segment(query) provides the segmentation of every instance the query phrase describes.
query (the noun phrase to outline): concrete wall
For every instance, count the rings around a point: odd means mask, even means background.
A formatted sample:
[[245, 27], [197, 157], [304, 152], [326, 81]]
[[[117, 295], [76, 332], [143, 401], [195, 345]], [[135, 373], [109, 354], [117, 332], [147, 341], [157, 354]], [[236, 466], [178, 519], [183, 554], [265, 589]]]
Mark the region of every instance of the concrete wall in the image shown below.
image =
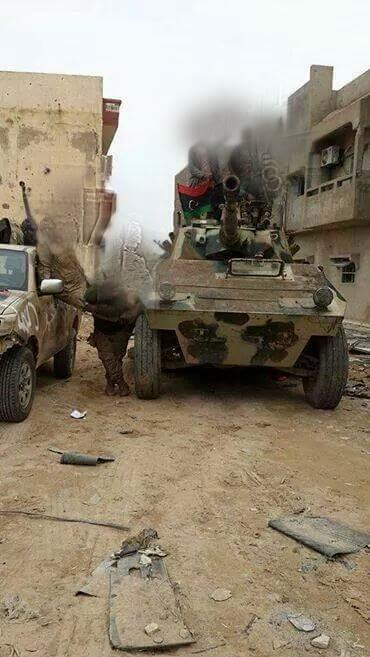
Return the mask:
[[[296, 240], [302, 248], [297, 257], [315, 257], [315, 264], [322, 265], [327, 276], [346, 298], [348, 303], [346, 316], [351, 319], [361, 321], [370, 322], [370, 292], [369, 288], [370, 278], [370, 230], [365, 226], [345, 229], [307, 232], [297, 235]], [[339, 257], [342, 256], [350, 256], [355, 262], [357, 267], [355, 283], [341, 283], [342, 272], [330, 262], [330, 257]]]
[[50, 217], [62, 227], [63, 233], [73, 237], [75, 241], [87, 242], [99, 214], [99, 205], [96, 201], [96, 189], [102, 187], [102, 78], [97, 77], [5, 72], [0, 72], [0, 216], [19, 222], [23, 220], [25, 215], [19, 183], [24, 180], [34, 220], [39, 223], [45, 218]]
[[[370, 295], [369, 291], [370, 271], [370, 69], [337, 91], [332, 89], [333, 67], [311, 66], [309, 81], [288, 98], [287, 141], [294, 144], [289, 153], [288, 169], [289, 173], [286, 224], [287, 230], [296, 234], [296, 240], [302, 247], [298, 257], [314, 258], [316, 263], [324, 266], [328, 276], [348, 300], [348, 318], [370, 322]], [[349, 256], [358, 268], [354, 283], [341, 283], [341, 270], [330, 263], [330, 257]], [[340, 145], [342, 160], [340, 164], [329, 168], [321, 167], [321, 150], [331, 145]], [[302, 194], [297, 184], [297, 176], [304, 176], [305, 188]]]

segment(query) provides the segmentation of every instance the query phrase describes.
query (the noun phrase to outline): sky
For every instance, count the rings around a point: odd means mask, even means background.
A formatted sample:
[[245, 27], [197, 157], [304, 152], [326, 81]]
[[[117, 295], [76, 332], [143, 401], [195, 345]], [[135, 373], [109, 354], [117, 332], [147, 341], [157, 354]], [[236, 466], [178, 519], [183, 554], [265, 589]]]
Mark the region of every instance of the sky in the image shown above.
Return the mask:
[[212, 110], [214, 106], [238, 107], [240, 112], [248, 112], [251, 105], [258, 109], [283, 107], [287, 96], [307, 81], [311, 64], [334, 65], [334, 87], [339, 88], [370, 67], [369, 29], [370, 21], [370, 0], [325, 0], [312, 0], [308, 3], [291, 0], [187, 0], [38, 0], [0, 0], [1, 17], [0, 66], [2, 70], [95, 75], [104, 76], [104, 96], [122, 99], [119, 130], [112, 145], [114, 172], [111, 183], [119, 198], [116, 222], [139, 221], [150, 235], [162, 237], [171, 229], [175, 173], [185, 165], [190, 144], [189, 117]]

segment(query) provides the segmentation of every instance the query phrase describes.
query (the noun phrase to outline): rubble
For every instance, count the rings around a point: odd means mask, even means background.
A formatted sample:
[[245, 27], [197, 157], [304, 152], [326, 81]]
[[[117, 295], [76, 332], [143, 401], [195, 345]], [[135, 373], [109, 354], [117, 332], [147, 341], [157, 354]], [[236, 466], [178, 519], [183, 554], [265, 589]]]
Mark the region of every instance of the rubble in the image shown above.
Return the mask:
[[311, 640], [311, 645], [315, 647], [323, 649], [328, 648], [330, 642], [330, 638], [328, 635], [322, 634]]
[[288, 619], [293, 626], [299, 631], [310, 632], [315, 630], [316, 625], [311, 619], [306, 617], [301, 614], [294, 615], [292, 614], [288, 616]]

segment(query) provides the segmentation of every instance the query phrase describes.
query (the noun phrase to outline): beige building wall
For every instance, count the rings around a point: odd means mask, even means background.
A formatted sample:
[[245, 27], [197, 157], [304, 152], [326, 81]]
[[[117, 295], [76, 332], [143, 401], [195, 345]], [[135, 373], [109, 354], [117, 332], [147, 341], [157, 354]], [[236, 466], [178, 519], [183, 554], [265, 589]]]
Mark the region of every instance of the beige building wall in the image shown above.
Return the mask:
[[89, 269], [93, 268], [98, 243], [102, 234], [99, 225], [107, 226], [112, 208], [112, 198], [104, 190], [108, 159], [103, 154], [103, 81], [101, 77], [49, 74], [0, 72], [0, 215], [20, 224], [25, 217], [25, 213], [20, 182], [24, 182], [33, 218], [39, 225], [45, 218], [58, 227], [60, 237], [76, 244], [83, 262]]
[[[347, 300], [347, 318], [370, 323], [370, 230], [366, 227], [355, 227], [336, 231], [326, 231], [319, 235], [312, 233], [301, 234], [296, 237], [301, 249], [297, 256], [307, 258], [316, 264], [324, 267], [325, 274], [333, 284]], [[342, 256], [350, 257], [356, 265], [355, 282], [342, 282], [343, 270], [335, 265], [330, 258]]]
[[[328, 277], [348, 301], [347, 318], [370, 322], [370, 70], [337, 91], [332, 88], [333, 68], [325, 66], [311, 66], [309, 81], [289, 97], [287, 117], [287, 138], [290, 145], [288, 167], [288, 187], [285, 222], [287, 232], [296, 234], [296, 240], [301, 247], [298, 257], [305, 257], [323, 266]], [[339, 162], [329, 166], [322, 166], [322, 151], [331, 146], [339, 146]], [[345, 263], [354, 268], [354, 276], [346, 276], [344, 268]]]

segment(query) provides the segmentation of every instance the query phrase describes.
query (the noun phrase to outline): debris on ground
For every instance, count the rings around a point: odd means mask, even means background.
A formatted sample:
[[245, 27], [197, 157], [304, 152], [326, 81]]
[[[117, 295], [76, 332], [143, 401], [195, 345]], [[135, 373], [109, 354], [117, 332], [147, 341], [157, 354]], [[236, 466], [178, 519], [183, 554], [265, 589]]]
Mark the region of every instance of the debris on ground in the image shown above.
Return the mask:
[[316, 625], [311, 619], [306, 617], [301, 614], [289, 614], [288, 619], [293, 626], [299, 631], [310, 632], [315, 630]]
[[116, 458], [109, 456], [99, 456], [89, 455], [71, 452], [66, 452], [61, 455], [60, 463], [63, 464], [76, 465], [91, 466], [95, 466], [100, 463], [114, 462]]
[[225, 601], [230, 598], [232, 597], [232, 592], [228, 589], [217, 588], [211, 593], [210, 597], [214, 600], [218, 602]]
[[104, 559], [94, 570], [91, 574], [87, 582], [77, 590], [75, 595], [84, 595], [92, 597], [108, 597], [109, 570], [115, 563], [115, 559]]
[[87, 413], [87, 411], [80, 412], [79, 410], [75, 409], [70, 413], [70, 417], [74, 419], [83, 419], [86, 417]]
[[311, 645], [318, 648], [324, 649], [328, 648], [330, 642], [330, 638], [328, 635], [322, 634], [311, 640]]
[[[135, 544], [148, 549], [152, 540], [159, 537], [154, 529], [146, 529], [123, 544], [122, 548], [123, 554], [117, 559], [115, 567], [110, 568], [109, 607], [109, 636], [112, 647], [121, 651], [170, 648], [193, 643], [194, 640], [181, 615], [181, 610], [176, 595], [176, 587], [172, 585], [163, 557], [157, 556], [149, 557], [142, 551], [132, 551]], [[148, 625], [148, 618], [152, 620]], [[134, 571], [136, 576], [132, 577]]]
[[273, 528], [315, 550], [329, 557], [356, 552], [370, 545], [370, 534], [355, 530], [341, 523], [334, 521], [329, 518], [316, 516], [288, 516], [268, 521], [268, 525]]
[[370, 382], [365, 382], [364, 380], [356, 381], [349, 379], [346, 385], [345, 392], [344, 394], [350, 397], [355, 397], [367, 399], [370, 399]]
[[179, 603], [176, 596], [177, 590], [171, 581], [163, 559], [168, 553], [152, 543], [159, 538], [155, 529], [145, 528], [136, 535], [128, 538], [122, 545], [121, 550], [116, 552], [109, 558], [103, 560], [92, 573], [88, 581], [75, 594], [107, 599], [109, 607], [109, 637], [112, 648], [120, 650], [138, 650], [158, 647], [167, 648], [193, 643], [194, 640], [182, 617]]
[[345, 391], [346, 396], [370, 399], [370, 333], [367, 327], [350, 327], [346, 326], [346, 333], [350, 355], [349, 364], [349, 376]]
[[159, 545], [155, 545], [157, 546], [147, 548], [142, 550], [139, 550], [139, 552], [150, 557], [151, 556], [164, 557], [168, 555], [168, 552], [164, 551]]
[[116, 457], [104, 455], [92, 455], [82, 454], [74, 452], [65, 452], [56, 448], [52, 447], [48, 447], [48, 450], [54, 453], [61, 454], [60, 464], [78, 465], [95, 466], [100, 463], [114, 462]]
[[144, 629], [145, 633], [149, 636], [150, 636], [156, 632], [158, 632], [160, 629], [159, 625], [155, 623], [151, 623], [147, 625], [146, 625]]
[[71, 523], [79, 523], [92, 525], [116, 529], [124, 531], [128, 531], [130, 529], [129, 527], [111, 522], [99, 521], [61, 516], [57, 516], [30, 511], [26, 510], [14, 509], [0, 509], [0, 515], [22, 515], [33, 518], [38, 519]]
[[141, 553], [139, 561], [140, 565], [142, 565], [146, 567], [148, 567], [152, 565], [152, 559], [144, 553]]
[[22, 600], [18, 594], [10, 595], [5, 596], [1, 602], [0, 610], [3, 617], [11, 621], [18, 621], [23, 622], [35, 619], [39, 617], [39, 612], [31, 608], [29, 604], [26, 601]]
[[258, 618], [259, 617], [255, 614], [251, 614], [251, 616], [249, 620], [243, 630], [243, 632], [247, 637], [250, 632], [254, 624]]
[[151, 542], [156, 539], [158, 539], [158, 535], [155, 529], [149, 528], [145, 528], [135, 536], [129, 537], [123, 541], [122, 545], [120, 550], [115, 553], [115, 558], [120, 558], [126, 555], [145, 550], [150, 547]]

